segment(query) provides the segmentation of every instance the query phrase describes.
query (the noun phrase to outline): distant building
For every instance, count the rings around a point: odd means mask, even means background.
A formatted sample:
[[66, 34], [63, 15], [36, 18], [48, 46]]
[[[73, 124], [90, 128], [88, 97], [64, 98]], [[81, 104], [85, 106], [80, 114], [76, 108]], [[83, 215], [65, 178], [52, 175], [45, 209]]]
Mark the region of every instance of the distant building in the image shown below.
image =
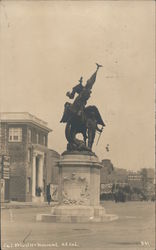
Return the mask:
[[103, 166], [100, 171], [100, 182], [101, 184], [114, 183], [112, 184], [119, 183], [123, 183], [127, 182], [127, 170], [119, 168], [114, 167], [112, 163], [109, 159], [103, 159], [101, 163]]
[[[139, 193], [136, 193], [137, 199], [139, 199], [139, 196], [142, 192], [142, 197], [145, 199], [153, 200], [155, 196], [155, 174], [154, 169], [150, 168], [144, 168], [139, 171], [135, 172], [136, 171], [129, 171], [125, 169], [119, 168], [114, 167], [110, 160], [108, 159], [104, 159], [101, 163], [103, 166], [100, 171], [100, 173], [101, 195], [105, 195], [105, 196], [112, 193], [112, 189], [121, 188], [123, 188], [126, 192], [129, 188], [134, 192], [134, 196], [136, 191], [137, 192]], [[133, 200], [133, 197], [130, 198]], [[104, 197], [107, 198], [109, 197]]]
[[140, 172], [128, 171], [128, 184], [132, 187], [142, 188], [142, 174], [141, 176]]
[[110, 183], [110, 179], [109, 180], [108, 176], [110, 177], [110, 173], [111, 175], [114, 168], [113, 164], [112, 163], [109, 159], [103, 159], [101, 163], [102, 167], [103, 166], [100, 171], [100, 183], [104, 184], [109, 183]]
[[154, 169], [152, 168], [142, 168], [140, 171], [141, 174], [143, 178], [145, 178], [148, 183], [154, 183], [155, 173]]
[[[48, 133], [52, 131], [48, 126], [46, 122], [26, 112], [14, 112], [12, 113], [0, 113], [0, 149], [1, 179], [2, 177], [1, 185], [4, 190], [4, 200], [31, 201], [42, 201], [46, 199], [46, 186], [50, 181], [49, 176], [49, 172], [51, 168], [49, 161], [48, 137]], [[50, 176], [52, 176], [52, 172]], [[52, 162], [52, 156], [51, 159]]]
[[154, 198], [155, 196], [155, 172], [153, 168], [142, 168], [140, 171], [141, 178], [142, 184], [142, 189], [143, 191], [146, 195], [147, 199], [156, 199]]

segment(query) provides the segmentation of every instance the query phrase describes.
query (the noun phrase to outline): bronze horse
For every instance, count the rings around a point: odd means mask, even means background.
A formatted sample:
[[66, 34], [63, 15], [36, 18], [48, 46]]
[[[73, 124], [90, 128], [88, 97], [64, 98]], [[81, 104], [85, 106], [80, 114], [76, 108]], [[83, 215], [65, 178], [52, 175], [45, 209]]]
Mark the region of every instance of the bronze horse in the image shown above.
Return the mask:
[[[67, 149], [67, 150], [71, 151], [76, 150], [81, 151], [85, 150], [86, 151], [91, 151], [95, 136], [96, 131], [97, 129], [99, 132], [103, 132], [96, 126], [101, 124], [103, 128], [105, 125], [98, 110], [96, 106], [89, 106], [84, 109], [84, 115], [80, 116], [74, 113], [70, 110], [70, 105], [72, 105], [68, 103], [65, 109], [64, 115], [63, 116], [61, 122], [67, 122], [65, 130], [65, 135], [68, 142]], [[80, 133], [83, 135], [83, 141], [76, 138], [76, 135]]]

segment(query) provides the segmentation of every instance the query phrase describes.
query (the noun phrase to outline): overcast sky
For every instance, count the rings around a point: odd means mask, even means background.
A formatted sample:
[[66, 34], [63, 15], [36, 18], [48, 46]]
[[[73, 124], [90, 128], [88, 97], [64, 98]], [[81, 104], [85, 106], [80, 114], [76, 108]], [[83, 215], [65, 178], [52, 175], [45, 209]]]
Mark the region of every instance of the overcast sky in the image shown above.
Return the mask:
[[[20, 1], [2, 1], [0, 13], [1, 23], [1, 70], [0, 93], [0, 110], [9, 112], [18, 111], [27, 111], [48, 122], [49, 127], [54, 130], [49, 136], [49, 147], [61, 153], [66, 149], [66, 143], [64, 132], [65, 124], [59, 124], [64, 108], [64, 104], [68, 99], [66, 95], [78, 81], [80, 76], [84, 76], [84, 83], [96, 69], [95, 62], [100, 62], [104, 67], [100, 69], [88, 104], [97, 106], [106, 125], [98, 145], [93, 148], [100, 159], [109, 158], [116, 167], [137, 170], [143, 167], [154, 167], [154, 54], [154, 43], [155, 35], [154, 16], [155, 12], [154, 1]], [[105, 148], [108, 143], [111, 151], [107, 152]]]

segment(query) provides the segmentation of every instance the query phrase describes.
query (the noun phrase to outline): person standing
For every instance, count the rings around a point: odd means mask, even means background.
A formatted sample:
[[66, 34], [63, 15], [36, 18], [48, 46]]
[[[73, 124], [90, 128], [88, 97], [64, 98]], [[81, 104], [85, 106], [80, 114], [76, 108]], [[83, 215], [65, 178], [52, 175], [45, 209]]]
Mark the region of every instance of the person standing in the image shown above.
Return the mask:
[[51, 199], [50, 186], [50, 184], [47, 185], [46, 194], [48, 205], [50, 205]]

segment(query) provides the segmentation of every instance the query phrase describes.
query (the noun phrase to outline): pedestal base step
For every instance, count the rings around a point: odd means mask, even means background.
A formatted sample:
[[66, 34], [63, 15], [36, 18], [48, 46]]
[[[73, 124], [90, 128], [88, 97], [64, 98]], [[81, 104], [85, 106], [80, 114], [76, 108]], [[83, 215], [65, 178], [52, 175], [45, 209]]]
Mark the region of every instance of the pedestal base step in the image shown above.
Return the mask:
[[46, 222], [61, 223], [78, 223], [95, 222], [100, 222], [113, 221], [118, 219], [118, 216], [113, 214], [105, 214], [104, 216], [96, 217], [78, 216], [65, 215], [61, 215], [43, 214], [37, 214], [36, 219], [38, 221]]
[[41, 197], [34, 196], [36, 197], [32, 197], [32, 202], [35, 203], [43, 203], [44, 201], [44, 196], [39, 196]]
[[50, 214], [37, 214], [36, 220], [39, 221], [48, 222], [73, 223], [93, 222], [99, 222], [112, 221], [118, 219], [118, 216], [113, 214], [106, 214], [105, 209], [101, 206], [57, 206], [53, 208]]

